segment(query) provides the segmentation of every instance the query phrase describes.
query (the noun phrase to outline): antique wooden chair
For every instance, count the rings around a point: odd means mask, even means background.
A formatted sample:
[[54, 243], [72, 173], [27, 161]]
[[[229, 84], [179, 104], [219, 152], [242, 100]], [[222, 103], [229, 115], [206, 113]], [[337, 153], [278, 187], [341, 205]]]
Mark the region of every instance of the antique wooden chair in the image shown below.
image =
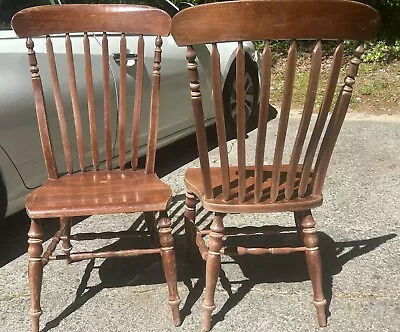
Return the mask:
[[[323, 293], [321, 266], [317, 235], [311, 209], [323, 204], [322, 190], [330, 158], [348, 107], [364, 47], [362, 42], [357, 42], [354, 55], [349, 62], [348, 70], [334, 110], [324, 132], [344, 57], [344, 40], [365, 40], [374, 36], [380, 24], [379, 14], [372, 8], [360, 3], [344, 0], [311, 1], [307, 0], [255, 0], [207, 4], [186, 9], [176, 15], [172, 20], [171, 33], [179, 46], [187, 46], [187, 56], [191, 97], [196, 126], [198, 150], [201, 168], [189, 168], [184, 175], [187, 194], [185, 214], [186, 241], [190, 243], [196, 242], [206, 263], [206, 287], [203, 308], [203, 331], [209, 331], [211, 326], [211, 313], [215, 308], [214, 295], [221, 264], [221, 254], [229, 253], [223, 246], [223, 237], [232, 233], [224, 228], [223, 219], [228, 213], [244, 213], [293, 212], [299, 236], [305, 242], [301, 246], [269, 248], [253, 248], [237, 247], [228, 254], [283, 254], [304, 251], [314, 293], [313, 300], [316, 308], [320, 327], [326, 325], [326, 300]], [[246, 150], [245, 133], [244, 53], [242, 43], [246, 40], [265, 41], [261, 61], [261, 92], [256, 146], [253, 160], [249, 160], [249, 149]], [[238, 42], [236, 59], [237, 95], [237, 164], [233, 165], [228, 159], [228, 155], [221, 90], [221, 80], [218, 43]], [[265, 163], [266, 134], [271, 81], [271, 60], [270, 40], [290, 40], [275, 148], [272, 164]], [[212, 80], [219, 149], [219, 167], [210, 166], [203, 115], [200, 85], [197, 69], [195, 44], [211, 43]], [[301, 119], [293, 146], [288, 146], [286, 137], [296, 70], [296, 40], [315, 40], [311, 62], [308, 87]], [[336, 45], [333, 53], [330, 74], [325, 86], [323, 99], [314, 127], [309, 129], [318, 87], [322, 57], [322, 43], [326, 40], [333, 40]], [[199, 231], [195, 224], [196, 197], [205, 209], [215, 213], [210, 229]], [[249, 227], [238, 230], [244, 235], [253, 232], [266, 234], [274, 229]], [[291, 153], [289, 163], [283, 162], [284, 148]], [[202, 236], [207, 234], [209, 239], [207, 248]], [[307, 139], [308, 130], [312, 138]], [[301, 163], [302, 152], [305, 157]]]
[[[65, 259], [70, 262], [94, 258], [125, 257], [146, 254], [161, 254], [169, 295], [169, 303], [171, 307], [174, 325], [180, 325], [179, 306], [180, 301], [177, 291], [175, 256], [171, 231], [171, 223], [166, 211], [170, 201], [172, 192], [170, 187], [159, 179], [154, 171], [159, 107], [161, 54], [162, 37], [170, 33], [170, 16], [161, 10], [145, 6], [121, 5], [63, 5], [35, 7], [23, 10], [16, 14], [12, 21], [13, 28], [19, 37], [25, 37], [27, 48], [41, 142], [49, 180], [26, 197], [26, 210], [32, 220], [29, 232], [29, 276], [31, 299], [30, 313], [32, 321], [32, 331], [39, 331], [39, 318], [42, 313], [40, 302], [43, 268], [51, 260]], [[143, 212], [149, 232], [114, 232], [71, 235], [71, 216]], [[146, 163], [144, 170], [138, 167], [139, 124], [142, 102], [144, 69], [145, 36], [150, 36], [153, 46], [154, 58], [151, 82], [150, 121], [148, 132]], [[113, 169], [111, 119], [109, 52], [108, 40], [111, 34], [119, 36], [120, 54], [120, 71], [118, 127], [119, 168]], [[157, 246], [153, 248], [124, 250], [118, 251], [73, 252], [70, 240], [94, 237], [109, 238], [144, 235], [150, 235]], [[89, 120], [92, 167], [88, 168], [85, 156], [81, 113], [76, 82], [76, 72], [71, 40], [76, 32], [83, 32], [79, 45], [83, 48], [84, 66], [83, 73], [86, 78], [88, 116]], [[67, 103], [62, 99], [59, 78], [52, 40], [54, 34], [65, 36], [65, 44], [68, 78], [80, 168], [73, 168], [71, 131], [67, 131]], [[56, 109], [46, 110], [40, 75], [32, 37], [44, 36]], [[93, 70], [103, 71], [105, 158], [105, 168], [99, 161], [99, 133], [104, 129], [96, 127]], [[58, 172], [48, 122], [51, 112], [57, 112], [67, 173], [63, 176]], [[127, 85], [127, 40], [130, 35], [137, 36], [138, 43], [129, 47], [137, 50], [135, 87]], [[59, 220], [60, 227], [47, 249], [43, 253], [41, 219]], [[100, 32], [101, 53], [100, 57], [102, 65], [99, 69], [92, 66], [93, 58], [90, 42], [93, 32]], [[127, 112], [133, 109], [133, 121], [130, 148], [126, 148]], [[126, 96], [129, 89], [135, 90], [134, 107], [128, 109]], [[131, 149], [131, 167], [126, 167], [126, 153]], [[63, 255], [53, 255], [58, 243], [60, 243]], [[157, 233], [156, 213], [159, 213]], [[58, 128], [51, 128], [53, 134]]]

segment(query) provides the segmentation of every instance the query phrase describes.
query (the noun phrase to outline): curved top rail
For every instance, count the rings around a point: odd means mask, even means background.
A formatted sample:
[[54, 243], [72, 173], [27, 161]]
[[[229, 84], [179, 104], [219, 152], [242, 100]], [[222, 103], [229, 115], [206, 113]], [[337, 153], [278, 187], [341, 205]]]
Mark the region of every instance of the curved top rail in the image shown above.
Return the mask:
[[63, 33], [86, 32], [123, 32], [129, 34], [135, 34], [167, 36], [170, 31], [171, 18], [167, 13], [154, 7], [134, 5], [120, 5], [116, 4], [100, 5], [70, 4], [72, 5], [49, 5], [33, 7], [22, 10], [14, 15], [12, 19], [12, 26], [14, 30], [19, 37], [34, 37], [44, 35]]
[[[368, 40], [374, 36], [380, 26], [380, 14], [370, 6], [354, 1], [348, 0], [254, 0], [250, 1], [234, 1], [206, 4], [188, 8], [178, 13], [172, 20], [171, 32], [178, 46], [245, 40], [288, 39], [335, 39]], [[214, 26], [218, 21], [218, 27]]]

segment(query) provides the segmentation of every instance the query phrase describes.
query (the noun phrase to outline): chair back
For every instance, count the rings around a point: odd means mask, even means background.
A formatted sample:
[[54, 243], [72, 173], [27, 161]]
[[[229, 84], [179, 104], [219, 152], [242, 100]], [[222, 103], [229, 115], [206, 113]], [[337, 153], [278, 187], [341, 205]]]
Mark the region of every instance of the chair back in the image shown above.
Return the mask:
[[[125, 168], [127, 151], [131, 151], [131, 163], [134, 170], [138, 167], [139, 134], [143, 91], [143, 82], [146, 78], [145, 65], [145, 49], [144, 36], [154, 36], [154, 45], [149, 47], [154, 50], [154, 60], [152, 66], [150, 101], [150, 121], [148, 129], [146, 173], [154, 173], [159, 105], [160, 83], [160, 69], [162, 37], [170, 33], [170, 16], [162, 10], [146, 6], [126, 5], [55, 5], [32, 7], [19, 12], [12, 18], [12, 27], [18, 36], [26, 38], [31, 76], [42, 148], [49, 180], [59, 177], [54, 154], [59, 150], [63, 152], [66, 172], [70, 174], [77, 170], [84, 171], [92, 164], [95, 171], [100, 167], [99, 147], [104, 143], [106, 169], [113, 169], [113, 135], [112, 112], [119, 112], [114, 118], [117, 122], [117, 140], [120, 169]], [[45, 43], [50, 79], [49, 90], [53, 93], [59, 128], [49, 128], [49, 119], [56, 118], [53, 109], [46, 109], [42, 82], [32, 37], [44, 37], [34, 40], [41, 45]], [[135, 83], [130, 87], [127, 83], [127, 64], [133, 54], [135, 58]], [[118, 96], [113, 96], [114, 87], [113, 80], [114, 74], [110, 68], [110, 63], [115, 60], [119, 65], [119, 77]], [[65, 38], [65, 60], [62, 54], [55, 55], [53, 42], [57, 37], [57, 44], [60, 38]], [[119, 53], [110, 55], [109, 44], [110, 36], [119, 36]], [[81, 74], [85, 76], [85, 91], [78, 91], [77, 76]], [[55, 145], [50, 135], [58, 131], [61, 138], [62, 148]], [[133, 108], [127, 108], [127, 95], [131, 95], [134, 90]], [[127, 41], [131, 35], [137, 36], [137, 45], [128, 45]], [[73, 159], [76, 149], [80, 166], [74, 168]], [[127, 112], [132, 112], [133, 123], [127, 126]], [[72, 105], [73, 121], [68, 121], [70, 105]], [[68, 97], [62, 93], [65, 84], [69, 87]], [[88, 114], [82, 112], [82, 97], [88, 100], [83, 104]], [[87, 120], [89, 135], [85, 131], [84, 120]], [[100, 113], [96, 102], [100, 99], [102, 103]], [[100, 129], [97, 124], [100, 118], [104, 124]], [[135, 54], [128, 53], [129, 48], [136, 50]], [[93, 52], [93, 48], [101, 48], [100, 52]], [[99, 95], [99, 80], [103, 96]], [[77, 67], [80, 60], [84, 65]], [[102, 71], [102, 79], [96, 80], [100, 75]], [[77, 137], [71, 140], [71, 133]], [[132, 132], [126, 133], [131, 126]], [[91, 160], [87, 161], [87, 156], [91, 156]]]
[[[196, 126], [199, 155], [201, 166], [205, 198], [215, 198], [216, 193], [213, 187], [204, 122], [199, 78], [197, 70], [195, 44], [211, 43], [212, 84], [219, 150], [223, 200], [228, 201], [238, 197], [239, 202], [250, 201], [256, 202], [286, 200], [311, 194], [320, 195], [333, 149], [347, 110], [364, 48], [362, 41], [374, 37], [380, 25], [380, 15], [372, 8], [364, 4], [346, 0], [253, 0], [224, 2], [201, 5], [186, 9], [176, 15], [172, 20], [171, 32], [178, 46], [187, 46], [187, 59], [192, 103]], [[230, 178], [227, 142], [223, 107], [219, 43], [237, 42], [236, 69], [237, 175], [237, 181]], [[253, 160], [246, 160], [245, 127], [245, 55], [242, 42], [247, 40], [264, 42], [260, 65], [261, 86], [256, 146]], [[273, 63], [270, 45], [276, 40], [288, 40], [290, 44], [287, 57], [280, 111], [271, 172], [265, 172], [265, 148], [271, 84], [271, 71]], [[295, 81], [298, 40], [311, 40], [314, 45], [312, 52], [307, 91], [304, 100], [304, 106], [294, 145], [287, 146], [286, 139]], [[357, 40], [354, 55], [350, 60], [347, 71], [330, 119], [326, 126], [344, 57], [344, 40]], [[334, 44], [329, 76], [324, 85], [319, 76], [323, 57], [323, 45], [328, 44], [328, 49], [332, 48]], [[317, 119], [313, 128], [309, 128], [317, 94], [321, 87], [324, 92]], [[284, 166], [282, 160], [286, 148], [290, 153], [290, 162]], [[246, 165], [253, 165], [254, 172], [246, 172]], [[307, 143], [307, 131], [311, 136]], [[266, 190], [265, 182], [270, 183]]]

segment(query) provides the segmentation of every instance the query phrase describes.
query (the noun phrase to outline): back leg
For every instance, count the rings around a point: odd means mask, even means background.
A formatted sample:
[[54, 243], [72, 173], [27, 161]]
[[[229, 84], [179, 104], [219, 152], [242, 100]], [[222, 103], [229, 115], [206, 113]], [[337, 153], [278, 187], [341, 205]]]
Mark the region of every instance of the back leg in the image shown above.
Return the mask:
[[306, 261], [313, 289], [313, 302], [316, 307], [319, 325], [324, 328], [327, 324], [326, 315], [326, 306], [327, 302], [323, 294], [322, 279], [322, 267], [318, 244], [318, 238], [315, 227], [315, 222], [310, 210], [308, 210], [301, 214], [301, 225], [304, 236], [304, 243], [306, 247]]
[[185, 249], [186, 257], [188, 261], [194, 252], [193, 250], [196, 248], [196, 228], [195, 224], [196, 210], [196, 198], [194, 194], [186, 191], [185, 206], [184, 216], [185, 238], [184, 236], [185, 242]]

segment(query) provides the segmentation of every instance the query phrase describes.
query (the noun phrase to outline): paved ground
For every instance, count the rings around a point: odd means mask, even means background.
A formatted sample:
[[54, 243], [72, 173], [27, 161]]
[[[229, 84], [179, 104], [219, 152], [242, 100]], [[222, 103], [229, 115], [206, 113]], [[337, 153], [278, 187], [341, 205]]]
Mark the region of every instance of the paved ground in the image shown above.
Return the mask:
[[[326, 331], [400, 331], [400, 157], [400, 117], [365, 117], [350, 115], [347, 119], [330, 167], [324, 195], [325, 204], [314, 212], [320, 236], [324, 273], [324, 286], [331, 314]], [[201, 302], [204, 283], [204, 269], [201, 263], [184, 264], [182, 250], [183, 172], [187, 164], [197, 164], [197, 160], [191, 161], [194, 157], [195, 142], [192, 136], [160, 152], [158, 167], [165, 181], [173, 187], [175, 195], [171, 210], [177, 243], [179, 284], [183, 322], [181, 327], [173, 329], [166, 300], [166, 290], [159, 261], [147, 257], [79, 262], [68, 266], [61, 262], [50, 263], [45, 270], [42, 301], [44, 313], [41, 320], [41, 331], [199, 331], [201, 326]], [[222, 282], [218, 284], [213, 331], [319, 331], [311, 298], [311, 288], [302, 254], [289, 256], [230, 258], [224, 260]], [[2, 288], [0, 296], [0, 331], [29, 331], [28, 309], [29, 295], [26, 277], [27, 272], [26, 239], [27, 218], [22, 212], [8, 220], [8, 225], [1, 230], [0, 277]], [[123, 229], [144, 227], [139, 216], [120, 215], [91, 218], [75, 224], [74, 231], [93, 229], [95, 224], [104, 229], [115, 226]], [[251, 215], [239, 220], [258, 225], [266, 223], [292, 225], [292, 215], [274, 215], [269, 216]], [[122, 247], [127, 245], [126, 241], [109, 242], [98, 241], [92, 245]], [[207, 223], [207, 213], [200, 211], [198, 219], [204, 227]], [[232, 216], [227, 223], [238, 224], [238, 216]], [[47, 238], [53, 227], [45, 224]], [[297, 123], [299, 116], [291, 116], [291, 123]], [[255, 140], [253, 131], [247, 140]]]

